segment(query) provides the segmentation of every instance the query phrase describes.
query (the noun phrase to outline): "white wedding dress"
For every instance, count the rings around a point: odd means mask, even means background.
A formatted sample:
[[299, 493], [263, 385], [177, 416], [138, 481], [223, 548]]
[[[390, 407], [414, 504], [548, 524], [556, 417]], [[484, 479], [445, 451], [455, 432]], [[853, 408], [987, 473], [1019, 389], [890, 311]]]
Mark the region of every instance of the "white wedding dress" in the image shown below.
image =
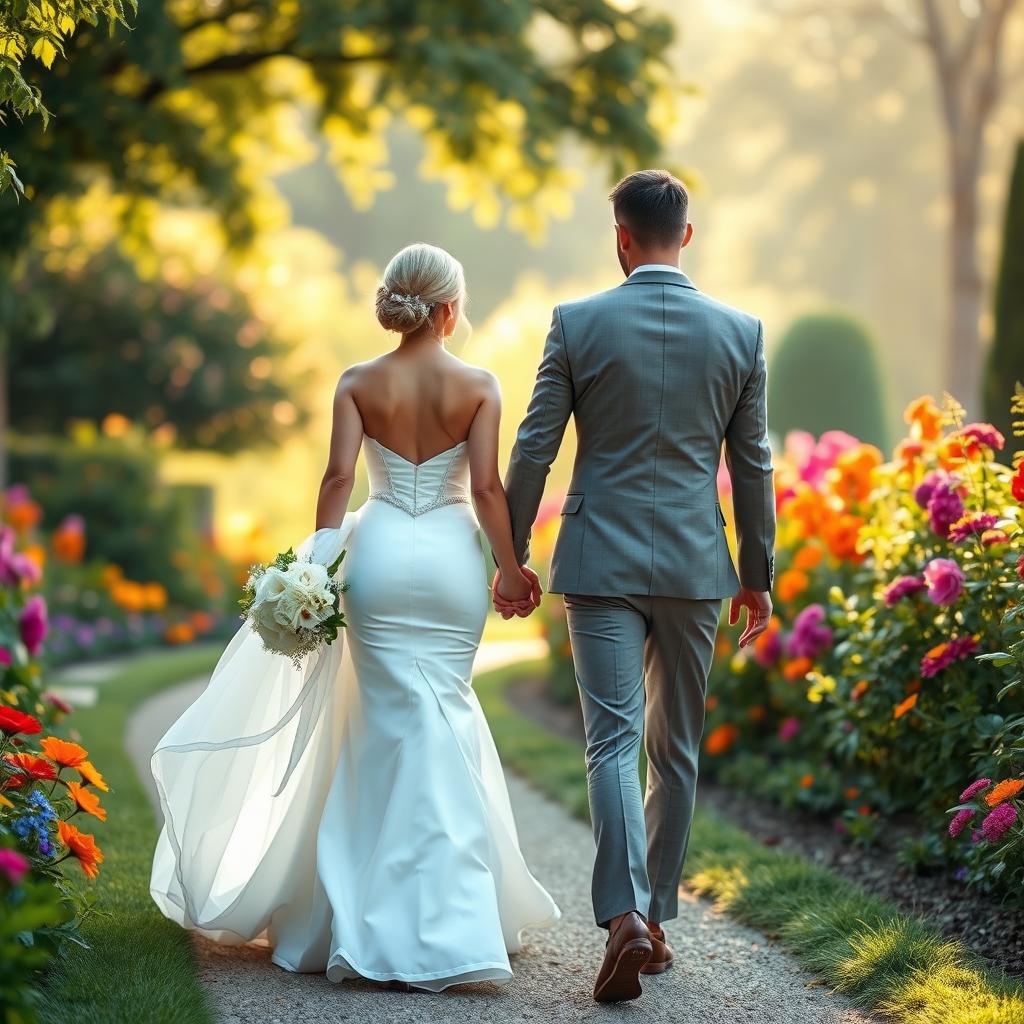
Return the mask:
[[275, 963], [293, 972], [325, 972], [333, 982], [356, 977], [402, 981], [434, 991], [459, 983], [512, 978], [508, 955], [520, 947], [522, 928], [554, 922], [560, 911], [523, 861], [500, 762], [470, 679], [487, 611], [488, 591], [477, 522], [469, 503], [468, 457], [465, 442], [417, 466], [367, 437], [364, 449], [371, 482], [371, 498], [336, 530], [319, 530], [298, 551], [325, 563], [346, 548], [341, 574], [351, 586], [343, 599], [348, 625], [336, 643], [310, 656], [298, 670], [283, 656], [268, 654], [246, 624], [228, 645], [206, 690], [161, 739], [151, 760], [165, 821], [154, 856], [150, 894], [166, 916], [221, 943], [266, 942]]

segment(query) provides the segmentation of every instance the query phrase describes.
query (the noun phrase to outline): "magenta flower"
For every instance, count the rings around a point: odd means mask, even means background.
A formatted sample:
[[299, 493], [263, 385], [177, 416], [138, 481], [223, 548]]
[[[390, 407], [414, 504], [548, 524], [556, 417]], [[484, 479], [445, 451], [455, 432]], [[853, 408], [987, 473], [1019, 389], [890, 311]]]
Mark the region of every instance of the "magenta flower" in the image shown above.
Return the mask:
[[765, 633], [754, 646], [754, 659], [761, 667], [770, 668], [777, 663], [783, 652], [783, 643], [780, 629], [773, 629]]
[[48, 630], [48, 620], [46, 603], [42, 596], [36, 595], [26, 603], [19, 617], [19, 628], [22, 641], [30, 654], [34, 656], [39, 652]]
[[12, 656], [10, 651], [5, 647], [0, 646], [0, 666], [6, 667], [12, 665]]
[[797, 735], [800, 730], [800, 720], [792, 716], [785, 719], [780, 725], [778, 731], [778, 736], [780, 740], [787, 742], [791, 740]]
[[963, 590], [965, 577], [958, 564], [953, 559], [935, 558], [926, 565], [923, 574], [928, 590], [928, 597], [931, 602], [940, 606], [949, 606], [956, 602]]
[[886, 605], [891, 607], [907, 596], [926, 588], [924, 581], [918, 577], [912, 576], [900, 576], [890, 583], [883, 592], [883, 599]]
[[989, 513], [983, 513], [972, 516], [962, 518], [952, 525], [948, 535], [949, 539], [954, 542], [960, 542], [968, 539], [973, 535], [983, 533], [987, 530], [992, 529], [999, 520], [997, 515]]
[[983, 836], [989, 843], [995, 843], [1000, 841], [1017, 820], [1018, 816], [1015, 806], [1011, 803], [1003, 803], [995, 807], [982, 821], [981, 830]]
[[992, 780], [988, 778], [983, 778], [977, 780], [969, 785], [960, 795], [959, 802], [963, 803], [969, 801], [977, 794], [992, 785]]
[[955, 814], [951, 820], [948, 827], [949, 835], [953, 838], [959, 837], [973, 817], [975, 812], [969, 809], [962, 809]]
[[834, 466], [838, 457], [842, 452], [855, 447], [860, 443], [856, 437], [842, 431], [834, 430], [824, 432], [817, 442], [813, 435], [805, 431], [793, 431], [785, 436], [785, 452], [797, 469], [801, 480], [816, 488], [822, 483], [828, 470]]
[[786, 642], [786, 653], [795, 658], [805, 657], [813, 660], [828, 647], [832, 639], [832, 633], [829, 627], [824, 624], [825, 610], [822, 605], [816, 603], [808, 606], [801, 611], [794, 621], [792, 630]]
[[986, 446], [995, 450], [1003, 450], [1005, 439], [1001, 432], [992, 425], [987, 423], [972, 423], [963, 427], [959, 432], [964, 437]]
[[29, 870], [30, 862], [21, 854], [14, 850], [8, 849], [0, 849], [0, 875], [4, 876], [13, 887], [19, 885]]
[[947, 536], [951, 525], [963, 516], [964, 506], [958, 490], [961, 481], [955, 475], [934, 471], [926, 476], [915, 490], [914, 497], [918, 504], [927, 510], [931, 527], [936, 534], [943, 537]]
[[979, 645], [977, 640], [972, 636], [968, 635], [953, 638], [925, 655], [921, 662], [920, 671], [923, 678], [931, 678], [957, 660], [963, 660], [975, 651]]

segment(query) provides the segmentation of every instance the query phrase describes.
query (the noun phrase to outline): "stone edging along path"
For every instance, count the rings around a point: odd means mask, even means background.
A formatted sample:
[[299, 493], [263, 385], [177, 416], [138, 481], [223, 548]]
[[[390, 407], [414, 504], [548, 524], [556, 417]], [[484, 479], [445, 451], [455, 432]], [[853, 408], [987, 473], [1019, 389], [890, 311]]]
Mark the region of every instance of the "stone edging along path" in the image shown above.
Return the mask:
[[[564, 917], [555, 927], [527, 932], [525, 950], [513, 958], [514, 980], [507, 986], [487, 984], [454, 988], [438, 995], [398, 992], [363, 983], [332, 984], [320, 975], [292, 975], [272, 965], [265, 947], [222, 947], [195, 937], [198, 970], [224, 1024], [361, 1022], [488, 1024], [584, 1022], [602, 1020], [715, 1024], [863, 1024], [874, 1019], [818, 985], [773, 943], [715, 911], [709, 903], [683, 891], [679, 918], [668, 925], [668, 937], [676, 952], [676, 965], [666, 974], [645, 980], [643, 999], [610, 1007], [593, 1003], [590, 990], [603, 950], [603, 934], [593, 924], [589, 895], [593, 845], [591, 830], [511, 774], [509, 788], [524, 853], [534, 872], [560, 905]], [[130, 720], [127, 747], [155, 803], [148, 756], [167, 727], [206, 685], [203, 679], [168, 689], [145, 703]], [[488, 650], [485, 644], [480, 661], [488, 667], [529, 656], [529, 652]]]

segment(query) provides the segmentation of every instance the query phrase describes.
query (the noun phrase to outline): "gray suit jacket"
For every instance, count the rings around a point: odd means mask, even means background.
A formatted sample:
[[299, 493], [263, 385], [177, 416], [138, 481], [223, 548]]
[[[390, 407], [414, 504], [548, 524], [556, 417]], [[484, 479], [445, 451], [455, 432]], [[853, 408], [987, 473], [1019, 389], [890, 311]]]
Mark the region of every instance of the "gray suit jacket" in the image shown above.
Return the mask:
[[[766, 375], [762, 326], [759, 320], [705, 296], [683, 274], [651, 270], [637, 273], [612, 290], [556, 307], [530, 405], [517, 437], [506, 481], [516, 553], [522, 563], [528, 559], [530, 534], [549, 469], [557, 453], [570, 415], [575, 417], [579, 446], [553, 557], [549, 589], [553, 592], [604, 596], [641, 595], [713, 600], [735, 595], [740, 584], [758, 591], [770, 590], [774, 569], [775, 511], [770, 450], [766, 432]], [[732, 483], [738, 542], [739, 580], [727, 546], [716, 482], [723, 442]]]

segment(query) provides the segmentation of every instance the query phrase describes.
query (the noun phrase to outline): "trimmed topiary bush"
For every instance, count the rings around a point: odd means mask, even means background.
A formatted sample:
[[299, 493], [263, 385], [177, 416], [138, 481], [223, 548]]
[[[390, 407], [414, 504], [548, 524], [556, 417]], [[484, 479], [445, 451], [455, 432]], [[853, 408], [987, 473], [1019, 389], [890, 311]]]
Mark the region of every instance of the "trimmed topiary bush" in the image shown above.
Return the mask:
[[1024, 247], [1021, 242], [1024, 237], [1024, 140], [1018, 146], [1010, 183], [1005, 214], [1002, 257], [995, 290], [995, 332], [987, 363], [984, 382], [984, 399], [985, 417], [1002, 432], [1008, 443], [1002, 454], [1007, 460], [1011, 448], [1012, 424], [1010, 401], [1016, 382], [1024, 380]]
[[769, 429], [781, 437], [792, 430], [804, 430], [818, 436], [829, 430], [845, 431], [862, 440], [884, 448], [887, 444], [887, 436], [884, 389], [873, 342], [865, 327], [855, 319], [843, 313], [823, 312], [798, 317], [780, 340], [771, 359], [768, 394]]

